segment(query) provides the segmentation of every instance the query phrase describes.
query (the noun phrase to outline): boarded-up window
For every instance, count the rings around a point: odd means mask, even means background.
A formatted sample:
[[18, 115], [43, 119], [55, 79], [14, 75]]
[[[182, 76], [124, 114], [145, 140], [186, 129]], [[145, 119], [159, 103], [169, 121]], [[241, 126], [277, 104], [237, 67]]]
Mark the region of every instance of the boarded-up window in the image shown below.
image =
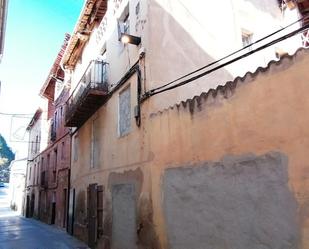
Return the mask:
[[137, 249], [136, 240], [137, 242], [136, 223], [136, 203], [135, 186], [132, 184], [121, 184], [112, 186], [112, 248], [119, 249]]
[[246, 155], [238, 157], [229, 157], [222, 162], [206, 162], [197, 167], [192, 167], [171, 168], [166, 170], [163, 179], [163, 207], [169, 248], [180, 249], [212, 249], [227, 248], [231, 249], [292, 248], [298, 248], [299, 232], [297, 221], [297, 204], [294, 196], [289, 189], [287, 159], [281, 153], [271, 153], [261, 156]]
[[125, 135], [129, 133], [131, 129], [131, 101], [130, 90], [130, 86], [129, 86], [119, 94], [119, 135], [121, 136]]

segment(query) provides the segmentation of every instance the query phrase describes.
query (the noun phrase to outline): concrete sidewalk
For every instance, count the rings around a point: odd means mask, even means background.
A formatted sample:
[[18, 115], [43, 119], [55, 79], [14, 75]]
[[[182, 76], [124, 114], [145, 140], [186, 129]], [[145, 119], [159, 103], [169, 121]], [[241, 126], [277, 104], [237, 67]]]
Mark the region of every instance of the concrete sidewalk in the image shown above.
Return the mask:
[[67, 234], [66, 232], [33, 219], [29, 219], [19, 216], [10, 216], [6, 217], [0, 217], [0, 249], [72, 249], [70, 248], [79, 249], [85, 249], [89, 247], [75, 238]]

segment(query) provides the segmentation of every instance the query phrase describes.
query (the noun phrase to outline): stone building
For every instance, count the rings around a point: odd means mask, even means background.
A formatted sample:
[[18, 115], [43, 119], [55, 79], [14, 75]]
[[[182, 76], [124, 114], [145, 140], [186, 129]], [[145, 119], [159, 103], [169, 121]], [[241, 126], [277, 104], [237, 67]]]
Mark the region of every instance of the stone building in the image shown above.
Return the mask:
[[[301, 201], [291, 189], [298, 184], [296, 178], [293, 186], [289, 186], [287, 178], [293, 174], [291, 166], [286, 163], [287, 152], [279, 149], [290, 137], [249, 145], [244, 139], [259, 134], [263, 127], [273, 125], [271, 115], [266, 110], [272, 106], [271, 98], [258, 102], [270, 90], [264, 85], [256, 90], [245, 89], [237, 82], [266, 81], [260, 69], [254, 74], [246, 74], [245, 78], [236, 78], [263, 65], [267, 75], [279, 71], [288, 79], [287, 73], [295, 76], [293, 58], [277, 66], [267, 66], [270, 60], [286, 58], [283, 54], [295, 52], [302, 43], [301, 34], [268, 47], [250, 56], [198, 78], [194, 82], [163, 92], [165, 82], [171, 85], [190, 79], [186, 74], [215, 61], [221, 60], [210, 69], [227, 62], [219, 59], [237, 50], [244, 48], [228, 59], [234, 59], [305, 25], [300, 22], [258, 44], [250, 44], [285, 26], [287, 16], [294, 22], [302, 16], [296, 1], [293, 6], [281, 1], [260, 1], [248, 0], [193, 3], [193, 1], [139, 0], [122, 1], [86, 0], [85, 4], [62, 59], [67, 81], [71, 88], [65, 111], [65, 125], [72, 128], [69, 216], [68, 220], [69, 232], [88, 243], [91, 248], [133, 249], [138, 248], [204, 248], [258, 248], [259, 243], [271, 244], [273, 248], [294, 247], [306, 243], [306, 225], [297, 223], [294, 219], [298, 216], [304, 218], [297, 210], [297, 205], [301, 206]], [[259, 104], [265, 113], [255, 113], [260, 119], [254, 131], [245, 126], [246, 121], [252, 125], [254, 120], [245, 120], [246, 115], [251, 118], [254, 104]], [[280, 206], [270, 200], [277, 196], [289, 212], [281, 222], [278, 214], [270, 218]], [[286, 231], [275, 231], [270, 234], [279, 240], [274, 241], [264, 232], [282, 224]], [[284, 115], [289, 115], [289, 109], [280, 109], [281, 97], [277, 95], [273, 105]], [[239, 91], [247, 91], [240, 98], [241, 105], [235, 99], [233, 85], [240, 86]], [[263, 197], [270, 202], [257, 207], [262, 211], [249, 212]], [[302, 52], [299, 64], [303, 70], [308, 57], [306, 52]], [[244, 118], [243, 123], [235, 123], [232, 113]], [[245, 216], [238, 221], [233, 214], [241, 215], [240, 209], [246, 210]], [[303, 136], [307, 132], [299, 127], [292, 135], [297, 136], [299, 131]], [[271, 80], [276, 88], [279, 81], [275, 76]], [[240, 233], [248, 230], [253, 233], [248, 237]], [[224, 200], [229, 196], [231, 204], [236, 199], [235, 207]], [[265, 195], [266, 188], [261, 186], [275, 187]], [[299, 115], [305, 115], [305, 109], [301, 108]], [[255, 102], [250, 102], [249, 96], [254, 96]], [[235, 182], [225, 179], [234, 176]], [[305, 71], [298, 70], [305, 79]], [[221, 158], [232, 155], [227, 161]], [[266, 176], [260, 181], [258, 175]], [[247, 189], [240, 182], [246, 182]], [[252, 199], [246, 202], [246, 195]], [[249, 132], [241, 134], [242, 129]], [[236, 233], [238, 224], [241, 229]]]

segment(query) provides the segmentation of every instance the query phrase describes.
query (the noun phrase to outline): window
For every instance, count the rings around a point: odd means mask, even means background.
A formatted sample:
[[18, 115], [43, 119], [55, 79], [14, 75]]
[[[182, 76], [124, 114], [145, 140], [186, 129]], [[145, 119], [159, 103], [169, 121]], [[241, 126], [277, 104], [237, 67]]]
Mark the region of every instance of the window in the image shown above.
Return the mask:
[[64, 159], [65, 157], [65, 143], [63, 140], [61, 148], [61, 159]]
[[36, 177], [36, 184], [39, 184], [39, 180], [40, 170], [40, 162], [38, 162], [37, 170]]
[[[242, 32], [242, 43], [243, 47], [249, 46], [252, 42], [252, 36], [253, 36], [252, 32], [248, 31], [243, 29]], [[250, 52], [252, 50], [252, 46], [251, 46], [249, 47], [248, 48]]]
[[122, 136], [123, 136], [129, 133], [131, 129], [131, 101], [130, 90], [130, 86], [127, 87], [127, 88], [122, 91], [119, 95], [119, 116], [118, 114], [119, 120], [118, 126], [119, 128], [119, 135]]
[[53, 181], [55, 184], [56, 180], [56, 170], [54, 169], [52, 173], [53, 177]]
[[54, 151], [54, 162], [52, 174], [53, 178], [53, 182], [56, 182], [56, 177], [57, 163], [57, 159], [58, 155], [57, 150], [56, 148]]
[[119, 39], [120, 41], [121, 33], [125, 33], [129, 34], [130, 30], [130, 25], [129, 6], [126, 6], [126, 7], [120, 17], [118, 21], [118, 29]]
[[49, 170], [50, 164], [50, 154], [48, 154], [47, 157], [47, 170]]
[[123, 33], [129, 34], [130, 32], [130, 25], [129, 12], [124, 19], [123, 22], [122, 26], [123, 24]]
[[58, 115], [57, 114], [57, 110], [54, 115], [54, 128], [56, 131], [57, 128], [58, 123], [57, 125], [58, 122], [57, 121]]
[[58, 154], [57, 149], [54, 149], [54, 167], [52, 168], [56, 169], [57, 167], [57, 162]]
[[[102, 72], [103, 70], [102, 74], [103, 72], [102, 76], [103, 74], [103, 82], [106, 83], [108, 82], [107, 71], [107, 66], [105, 65], [103, 65]], [[107, 61], [107, 57], [106, 48], [102, 54], [101, 53], [100, 59], [104, 62], [106, 63]]]

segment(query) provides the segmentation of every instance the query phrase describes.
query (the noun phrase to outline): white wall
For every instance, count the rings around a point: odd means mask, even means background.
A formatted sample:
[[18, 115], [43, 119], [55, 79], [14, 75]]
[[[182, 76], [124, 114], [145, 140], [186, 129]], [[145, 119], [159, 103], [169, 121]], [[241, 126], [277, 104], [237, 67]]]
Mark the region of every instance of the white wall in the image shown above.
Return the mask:
[[[149, 39], [146, 45], [146, 65], [148, 85], [150, 89], [161, 85], [221, 58], [243, 47], [242, 40], [242, 29], [252, 32], [252, 38], [253, 42], [279, 29], [291, 21], [298, 19], [296, 10], [288, 11], [283, 15], [276, 0], [265, 1], [249, 0], [195, 1], [189, 0], [149, 0], [149, 17], [148, 21]], [[244, 74], [249, 71], [254, 72], [258, 66], [266, 67], [270, 60], [276, 59], [275, 52], [277, 47], [282, 47], [289, 52], [293, 53], [301, 44], [299, 39], [294, 41], [287, 46], [283, 43], [269, 48], [220, 70], [180, 88], [175, 89], [159, 98], [152, 101], [154, 109], [161, 109], [173, 104], [192, 97], [226, 82]], [[283, 34], [282, 33], [259, 44], [262, 45]], [[234, 56], [238, 56], [248, 51], [247, 50]], [[291, 16], [290, 21], [286, 20], [287, 16]], [[253, 49], [259, 46], [255, 45]]]
[[23, 160], [18, 160], [11, 162], [11, 167], [9, 185], [9, 199], [11, 208], [15, 207], [16, 212], [17, 210], [19, 214], [21, 214], [24, 194], [25, 188], [25, 180], [27, 164], [27, 160], [25, 159]]

